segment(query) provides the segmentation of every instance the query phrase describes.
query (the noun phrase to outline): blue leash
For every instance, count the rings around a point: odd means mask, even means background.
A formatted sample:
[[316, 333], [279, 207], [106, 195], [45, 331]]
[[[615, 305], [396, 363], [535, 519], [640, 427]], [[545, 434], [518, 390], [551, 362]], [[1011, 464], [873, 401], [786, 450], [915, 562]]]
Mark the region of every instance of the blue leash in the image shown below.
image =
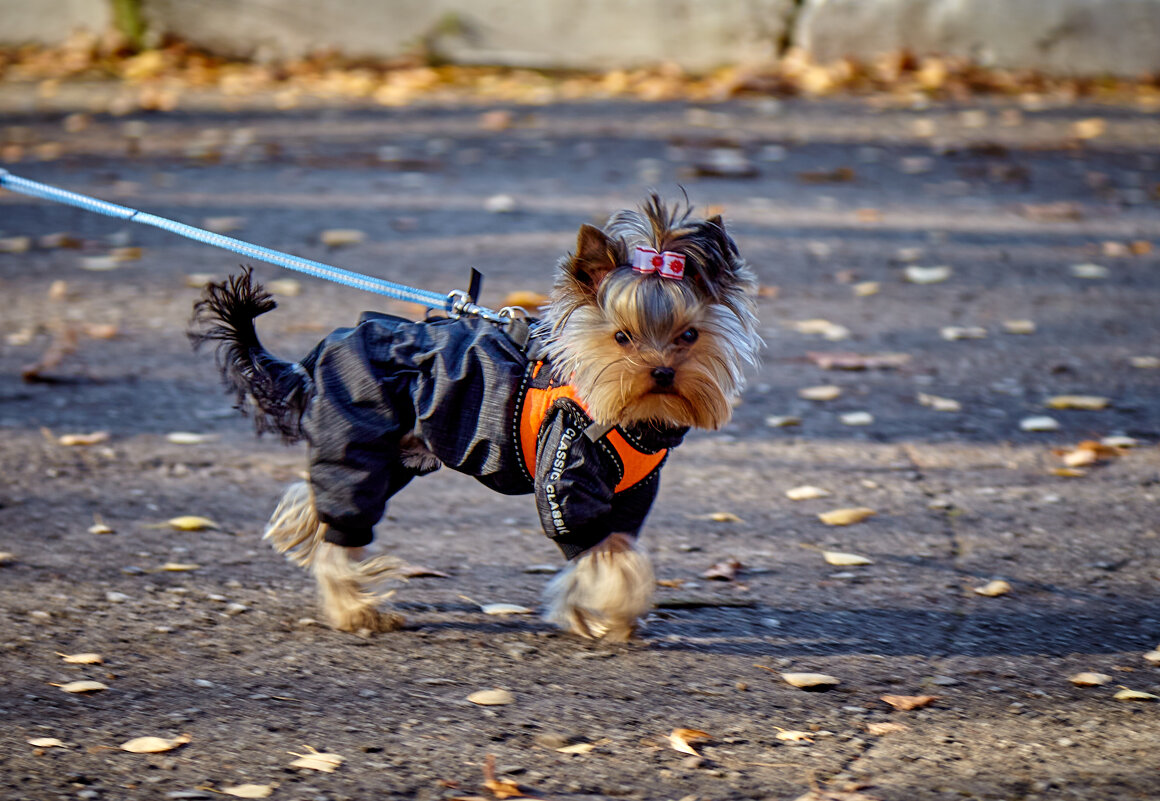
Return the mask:
[[234, 252], [247, 257], [307, 274], [311, 276], [400, 300], [419, 304], [432, 309], [440, 309], [455, 315], [466, 314], [478, 316], [493, 322], [504, 323], [513, 318], [514, 310], [504, 309], [498, 313], [475, 304], [479, 284], [475, 282], [471, 293], [455, 290], [445, 295], [431, 291], [410, 287], [249, 243], [172, 220], [16, 176], [0, 167], [0, 187], [14, 192], [79, 208], [125, 221], [149, 225], [206, 244]]

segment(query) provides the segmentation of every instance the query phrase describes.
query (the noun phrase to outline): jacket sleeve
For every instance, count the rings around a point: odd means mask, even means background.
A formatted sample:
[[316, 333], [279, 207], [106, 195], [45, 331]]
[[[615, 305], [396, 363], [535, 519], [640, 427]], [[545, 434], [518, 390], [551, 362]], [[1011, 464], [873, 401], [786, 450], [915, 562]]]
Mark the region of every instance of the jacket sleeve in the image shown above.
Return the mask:
[[559, 402], [546, 416], [538, 437], [536, 466], [534, 478], [536, 503], [545, 533], [555, 542], [570, 560], [615, 532], [637, 534], [657, 492], [659, 470], [630, 490], [615, 495], [614, 489], [620, 478], [620, 463], [606, 439], [593, 442], [584, 433], [589, 421], [567, 402]]

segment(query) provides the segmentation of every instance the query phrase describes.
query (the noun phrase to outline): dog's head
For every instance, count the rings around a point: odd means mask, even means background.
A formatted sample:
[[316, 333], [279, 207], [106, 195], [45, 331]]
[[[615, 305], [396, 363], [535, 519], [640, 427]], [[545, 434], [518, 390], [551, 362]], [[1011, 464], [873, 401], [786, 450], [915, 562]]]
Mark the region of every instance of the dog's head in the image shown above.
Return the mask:
[[627, 210], [616, 213], [602, 230], [589, 225], [581, 226], [575, 252], [562, 260], [545, 319], [549, 327], [547, 346], [560, 378], [573, 384], [595, 421], [609, 425], [648, 422], [677, 427], [718, 428], [730, 419], [732, 402], [744, 386], [744, 365], [755, 365], [761, 341], [756, 332], [755, 301], [756, 280], [724, 228], [722, 218], [694, 219], [687, 207], [667, 207], [654, 194], [639, 211]]

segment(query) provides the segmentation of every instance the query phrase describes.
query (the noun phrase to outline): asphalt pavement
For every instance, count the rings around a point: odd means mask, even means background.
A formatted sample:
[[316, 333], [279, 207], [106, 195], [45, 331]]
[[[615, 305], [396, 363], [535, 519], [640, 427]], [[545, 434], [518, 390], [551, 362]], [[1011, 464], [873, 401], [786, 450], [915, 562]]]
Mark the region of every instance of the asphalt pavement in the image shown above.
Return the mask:
[[[759, 278], [763, 360], [725, 430], [693, 434], [671, 457], [645, 536], [658, 566], [658, 610], [635, 645], [594, 645], [554, 633], [534, 616], [487, 617], [480, 603], [536, 604], [547, 566], [560, 564], [527, 498], [501, 498], [446, 470], [414, 484], [395, 502], [379, 536], [392, 553], [447, 576], [417, 576], [397, 591], [407, 630], [364, 640], [317, 626], [307, 579], [258, 541], [281, 487], [302, 469], [302, 450], [255, 438], [219, 389], [211, 356], [191, 354], [184, 331], [199, 282], [237, 270], [238, 257], [163, 232], [0, 193], [0, 567], [2, 798], [195, 799], [250, 782], [283, 799], [503, 797], [507, 780], [533, 798], [747, 799], [1143, 799], [1160, 798], [1160, 605], [1160, 114], [1088, 101], [1003, 98], [913, 105], [872, 98], [734, 100], [723, 104], [603, 102], [531, 106], [265, 108], [261, 102], [122, 116], [84, 113], [83, 92], [47, 111], [9, 89], [0, 93], [5, 167], [15, 173], [343, 267], [440, 292], [465, 287], [471, 266], [486, 274], [482, 302], [496, 308], [516, 292], [545, 293], [579, 225], [640, 202], [650, 189], [720, 214]], [[420, 309], [256, 264], [280, 300], [260, 329], [270, 349], [292, 358], [366, 308], [415, 315]], [[288, 766], [305, 745], [344, 757], [333, 774]], [[126, 753], [117, 746], [138, 735], [191, 738], [153, 756]], [[784, 673], [826, 673], [837, 685], [814, 693], [787, 684]], [[508, 690], [514, 702], [487, 708], [465, 700], [478, 689]], [[212, 518], [206, 531], [175, 531], [166, 521], [185, 514]], [[873, 512], [848, 525], [826, 524], [819, 515], [852, 508]], [[98, 680], [108, 689], [72, 695], [54, 684]], [[103, 665], [69, 665], [59, 655], [98, 651]], [[690, 729], [694, 754], [677, 750], [676, 729]]]

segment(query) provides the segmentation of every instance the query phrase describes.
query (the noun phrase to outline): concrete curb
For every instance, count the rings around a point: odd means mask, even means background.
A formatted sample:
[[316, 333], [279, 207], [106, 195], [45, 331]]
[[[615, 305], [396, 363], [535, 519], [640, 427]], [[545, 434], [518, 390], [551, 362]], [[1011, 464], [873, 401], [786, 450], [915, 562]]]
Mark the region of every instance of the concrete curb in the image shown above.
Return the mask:
[[[559, 0], [282, 0], [275, 6], [263, 0], [141, 0], [149, 33], [154, 39], [170, 34], [222, 55], [270, 60], [298, 57], [321, 50], [333, 50], [354, 58], [390, 59], [417, 52], [452, 63], [560, 69], [605, 70], [671, 63], [696, 73], [721, 66], [772, 60], [792, 45], [823, 64], [844, 57], [867, 61], [895, 52], [965, 58], [990, 68], [1037, 71], [1056, 76], [1133, 78], [1160, 74], [1160, 0], [771, 0], [589, 0], [583, 4]], [[104, 32], [112, 21], [110, 0], [0, 0], [0, 45], [60, 42], [75, 28]]]

